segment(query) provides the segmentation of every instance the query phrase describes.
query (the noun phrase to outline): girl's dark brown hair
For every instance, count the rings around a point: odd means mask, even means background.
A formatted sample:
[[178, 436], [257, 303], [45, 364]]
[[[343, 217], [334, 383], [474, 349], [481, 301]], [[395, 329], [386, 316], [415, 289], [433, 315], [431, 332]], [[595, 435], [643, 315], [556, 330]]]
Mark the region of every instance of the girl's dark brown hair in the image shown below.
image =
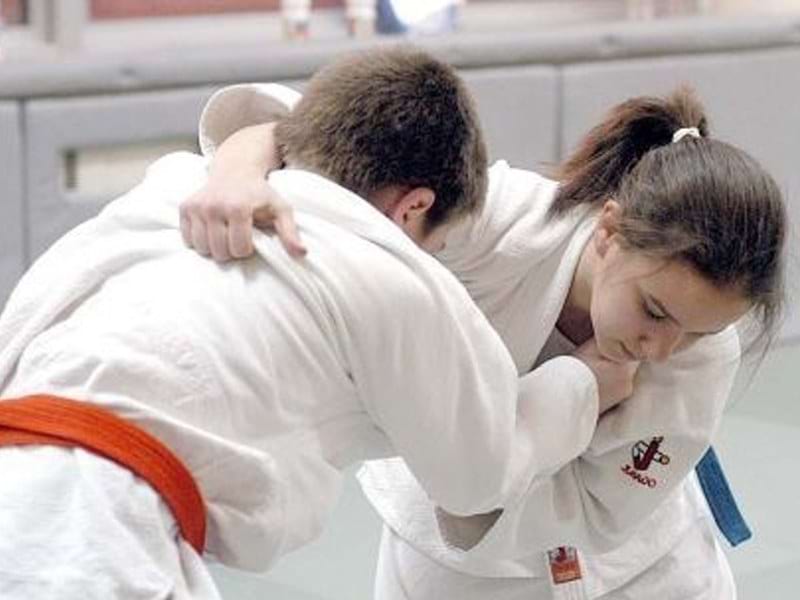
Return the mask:
[[[565, 213], [580, 205], [600, 205], [612, 198], [622, 206], [620, 233], [627, 247], [658, 257], [683, 261], [717, 286], [739, 290], [754, 303], [754, 312], [768, 341], [775, 332], [784, 301], [783, 278], [783, 251], [786, 234], [786, 213], [781, 191], [772, 177], [750, 156], [731, 145], [709, 138], [708, 123], [702, 106], [691, 89], [684, 87], [665, 98], [640, 97], [629, 100], [613, 108], [605, 120], [589, 132], [572, 156], [559, 167], [556, 178], [562, 183], [550, 212], [553, 216]], [[688, 135], [673, 144], [673, 135], [678, 129], [696, 127], [701, 137]]]

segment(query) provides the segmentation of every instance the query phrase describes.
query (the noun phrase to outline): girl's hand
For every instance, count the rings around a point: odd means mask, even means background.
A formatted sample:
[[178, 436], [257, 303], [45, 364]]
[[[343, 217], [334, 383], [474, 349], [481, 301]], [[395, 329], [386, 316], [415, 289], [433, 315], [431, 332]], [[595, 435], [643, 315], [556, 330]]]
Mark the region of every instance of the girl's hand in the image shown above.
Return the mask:
[[204, 187], [184, 201], [180, 207], [180, 223], [184, 242], [199, 253], [221, 262], [250, 256], [254, 252], [253, 241], [253, 227], [274, 229], [287, 252], [294, 257], [303, 257], [306, 251], [297, 231], [292, 207], [281, 198], [262, 177], [227, 176], [211, 178]]
[[253, 226], [274, 229], [288, 253], [295, 257], [302, 257], [307, 252], [297, 232], [292, 209], [266, 182], [265, 175], [282, 166], [274, 135], [275, 123], [267, 123], [243, 128], [230, 135], [216, 151], [209, 169], [209, 179], [205, 186], [182, 203], [180, 209], [181, 232], [186, 245], [200, 253], [220, 261], [251, 256], [253, 252]]
[[634, 387], [634, 380], [640, 364], [639, 362], [614, 362], [601, 355], [598, 349], [595, 339], [591, 338], [575, 350], [573, 355], [587, 365], [593, 372], [597, 380], [599, 397], [599, 414], [602, 414], [632, 395]]

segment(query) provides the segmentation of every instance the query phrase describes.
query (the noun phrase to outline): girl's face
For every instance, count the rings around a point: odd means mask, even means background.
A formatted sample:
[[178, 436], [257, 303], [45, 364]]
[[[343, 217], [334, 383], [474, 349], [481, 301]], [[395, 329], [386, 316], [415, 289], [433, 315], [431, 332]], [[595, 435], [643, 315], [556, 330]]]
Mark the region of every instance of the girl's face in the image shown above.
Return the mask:
[[641, 360], [656, 362], [666, 360], [677, 350], [684, 348], [703, 336], [719, 332], [742, 317], [752, 306], [737, 288], [718, 288], [700, 275], [690, 266], [680, 261], [653, 258], [639, 251], [624, 248], [614, 226], [615, 217], [604, 208], [592, 243], [596, 254], [593, 264], [590, 305], [590, 315], [599, 351], [609, 359], [618, 361]]

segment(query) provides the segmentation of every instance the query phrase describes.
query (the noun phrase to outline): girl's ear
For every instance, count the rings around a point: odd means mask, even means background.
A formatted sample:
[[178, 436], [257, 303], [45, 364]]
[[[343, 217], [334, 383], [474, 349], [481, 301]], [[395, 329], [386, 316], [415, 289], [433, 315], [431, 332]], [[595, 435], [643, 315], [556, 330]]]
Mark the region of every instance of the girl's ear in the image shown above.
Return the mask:
[[622, 209], [620, 205], [614, 200], [607, 200], [601, 210], [598, 218], [593, 240], [595, 245], [595, 248], [599, 256], [603, 257], [607, 252], [615, 235], [619, 234], [619, 226], [621, 221]]

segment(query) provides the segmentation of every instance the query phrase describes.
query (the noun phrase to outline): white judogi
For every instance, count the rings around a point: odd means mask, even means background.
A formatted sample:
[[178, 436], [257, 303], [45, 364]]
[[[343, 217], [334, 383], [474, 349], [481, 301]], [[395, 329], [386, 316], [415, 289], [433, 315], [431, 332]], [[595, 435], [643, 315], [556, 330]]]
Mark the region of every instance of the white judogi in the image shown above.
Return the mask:
[[[738, 365], [739, 345], [734, 329], [704, 339], [661, 365], [642, 365], [634, 397], [602, 419], [586, 453], [575, 443], [572, 455], [563, 444], [576, 433], [567, 422], [554, 421], [539, 439], [542, 454], [549, 443], [554, 450], [550, 460], [542, 460], [536, 481], [498, 514], [458, 520], [435, 508], [400, 460], [372, 463], [362, 471], [361, 480], [367, 495], [395, 535], [384, 540], [384, 549], [405, 550], [410, 560], [381, 560], [377, 592], [379, 598], [488, 597], [507, 585], [522, 592], [519, 598], [549, 597], [543, 552], [560, 544], [580, 546], [589, 596], [598, 597], [615, 590], [623, 599], [625, 586], [646, 584], [659, 598], [677, 597], [694, 583], [707, 593], [714, 587], [731, 589], [726, 561], [709, 530], [707, 507], [691, 472], [716, 431]], [[568, 351], [567, 347], [545, 349], [563, 305], [579, 256], [592, 231], [593, 216], [582, 208], [557, 221], [545, 218], [557, 184], [539, 176], [498, 163], [490, 171], [490, 194], [482, 217], [454, 230], [440, 259], [464, 284], [506, 343], [520, 373], [540, 362], [537, 373], [555, 361], [543, 359]], [[273, 120], [287, 114], [298, 97], [291, 89], [270, 84], [232, 86], [217, 93], [207, 106], [201, 124], [201, 141], [208, 152], [242, 126]], [[719, 573], [718, 583], [705, 585], [698, 574], [704, 570]], [[680, 556], [693, 556], [695, 570], [687, 574]], [[548, 400], [569, 403], [571, 392]], [[651, 444], [656, 448], [652, 457], [643, 458]], [[631, 597], [646, 597], [634, 588]], [[424, 570], [425, 576], [416, 577], [414, 569]], [[676, 577], [690, 582], [678, 587]], [[479, 586], [480, 578], [493, 578]], [[454, 585], [463, 576], [463, 586]]]
[[[642, 364], [633, 397], [602, 417], [589, 448], [580, 457], [552, 471], [540, 473], [530, 488], [501, 513], [462, 519], [446, 515], [421, 494], [402, 461], [382, 461], [366, 465], [359, 476], [366, 493], [393, 533], [385, 533], [376, 597], [383, 600], [399, 598], [425, 599], [440, 596], [445, 591], [461, 598], [523, 599], [552, 597], [544, 551], [561, 545], [579, 547], [587, 598], [730, 599], [736, 596], [727, 562], [712, 533], [707, 507], [692, 470], [707, 448], [717, 428], [738, 366], [739, 346], [734, 327], [705, 338], [661, 364]], [[573, 348], [554, 328], [563, 300], [563, 271], [574, 272], [574, 252], [585, 243], [594, 223], [590, 213], [572, 232], [545, 218], [556, 188], [554, 182], [499, 162], [490, 170], [490, 193], [482, 220], [453, 232], [440, 259], [461, 279], [507, 343], [519, 366], [535, 361], [537, 366]], [[648, 465], [643, 464], [647, 448], [654, 438], [661, 438]], [[533, 313], [541, 329], [525, 326]]]
[[[206, 181], [206, 161], [191, 154], [174, 154], [153, 164], [142, 184], [57, 242], [27, 273], [14, 292], [0, 320], [0, 391], [4, 398], [47, 392], [102, 405], [156, 435], [185, 463], [196, 479], [208, 507], [208, 555], [230, 566], [263, 571], [281, 555], [317, 537], [337, 496], [343, 467], [360, 460], [402, 454], [432, 497], [452, 512], [464, 514], [494, 509], [534, 465], [539, 425], [517, 412], [518, 375], [506, 348], [457, 280], [367, 202], [322, 177], [298, 169], [274, 173], [269, 182], [293, 204], [309, 254], [302, 262], [291, 259], [273, 237], [257, 234], [257, 257], [223, 267], [183, 247], [178, 225], [178, 204]], [[73, 508], [106, 515], [91, 540], [116, 546], [97, 563], [80, 526], [63, 529], [52, 523], [52, 505], [22, 502], [20, 494], [0, 498], [0, 517], [17, 524], [14, 536], [0, 536], [0, 597], [28, 600], [55, 571], [42, 574], [42, 565], [52, 564], [51, 548], [68, 548], [63, 571], [87, 597], [110, 597], [94, 575], [103, 574], [120, 598], [150, 597], [152, 577], [140, 577], [151, 567], [177, 590], [202, 576], [197, 556], [182, 557], [185, 548], [160, 500], [142, 483], [109, 483], [102, 473], [114, 465], [79, 450], [0, 448], [5, 486], [58, 497], [61, 481], [72, 484]], [[556, 410], [565, 422], [578, 418], [585, 435], [575, 443], [586, 446], [597, 417], [596, 382], [584, 364], [569, 357], [554, 365], [550, 376], [531, 376], [525, 385], [561, 396], [574, 389], [576, 401]], [[126, 551], [141, 558], [132, 571], [113, 563]], [[26, 577], [6, 584], [23, 555]], [[58, 457], [31, 472], [35, 457]], [[44, 532], [23, 527], [23, 523], [46, 523]], [[132, 503], [136, 493], [149, 497], [148, 503]], [[186, 597], [215, 597], [210, 589]], [[165, 540], [172, 540], [172, 552], [162, 551]], [[77, 484], [65, 472], [81, 474]], [[104, 541], [102, 530], [117, 531]], [[40, 543], [60, 531], [49, 545]]]
[[204, 562], [192, 546], [179, 535], [172, 512], [152, 487], [115, 463], [87, 451], [53, 446], [27, 446], [0, 448], [0, 597], [4, 600], [190, 600], [221, 600]]

